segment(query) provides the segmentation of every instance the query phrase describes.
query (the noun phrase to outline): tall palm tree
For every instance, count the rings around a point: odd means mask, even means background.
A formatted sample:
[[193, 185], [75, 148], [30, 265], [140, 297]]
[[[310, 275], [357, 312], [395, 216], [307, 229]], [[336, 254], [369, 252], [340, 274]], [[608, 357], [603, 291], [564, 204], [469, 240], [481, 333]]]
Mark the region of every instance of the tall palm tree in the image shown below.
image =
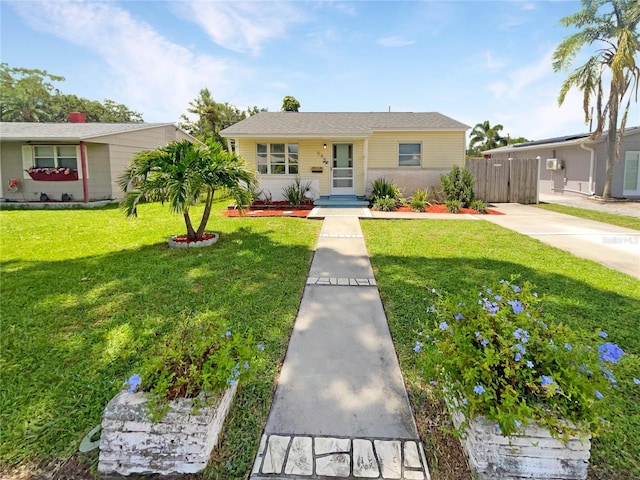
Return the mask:
[[[637, 103], [638, 86], [640, 78], [640, 68], [637, 64], [636, 56], [640, 49], [640, 35], [638, 27], [640, 20], [640, 2], [636, 0], [581, 0], [583, 9], [575, 14], [562, 18], [561, 23], [568, 27], [575, 27], [581, 30], [565, 38], [556, 49], [553, 56], [553, 67], [555, 71], [568, 69], [581, 49], [586, 46], [594, 45], [598, 48], [583, 64], [571, 72], [562, 85], [558, 99], [560, 106], [564, 101], [567, 93], [575, 87], [582, 91], [585, 121], [589, 121], [593, 102], [595, 100], [597, 126], [590, 138], [597, 138], [607, 126], [607, 149], [606, 176], [603, 196], [608, 199], [611, 195], [611, 187], [614, 163], [618, 161], [630, 104], [633, 97]], [[603, 84], [610, 77], [608, 96]], [[626, 101], [618, 130], [620, 107], [625, 104]]]
[[[204, 147], [186, 140], [170, 142], [167, 146], [151, 151], [140, 152], [132, 160], [130, 165], [120, 177], [118, 183], [125, 193], [121, 206], [127, 216], [137, 216], [137, 204], [143, 201], [160, 201], [169, 203], [172, 211], [183, 215], [187, 231], [187, 240], [193, 241], [202, 239], [210, 214], [214, 196], [216, 189], [225, 189], [235, 198], [239, 206], [245, 205], [249, 202], [248, 189], [254, 188], [256, 180], [255, 175], [243, 160], [234, 153], [225, 151], [219, 142], [210, 142]], [[204, 211], [197, 230], [193, 226], [190, 216], [190, 207], [204, 197]]]
[[488, 120], [475, 125], [471, 132], [469, 147], [470, 150], [474, 150], [479, 143], [480, 152], [490, 149], [505, 145], [507, 144], [507, 138], [501, 136], [500, 131], [504, 128], [502, 124], [498, 124], [491, 126]]

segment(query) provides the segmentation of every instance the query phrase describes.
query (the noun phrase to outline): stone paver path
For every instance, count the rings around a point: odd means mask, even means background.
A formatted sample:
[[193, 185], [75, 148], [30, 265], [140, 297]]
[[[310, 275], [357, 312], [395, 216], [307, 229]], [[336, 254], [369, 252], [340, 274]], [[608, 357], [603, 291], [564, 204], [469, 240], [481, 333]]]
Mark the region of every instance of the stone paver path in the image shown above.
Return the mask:
[[339, 211], [334, 208], [332, 216], [325, 218], [278, 383], [274, 399], [251, 475], [251, 480], [276, 479], [336, 479], [375, 478], [428, 480], [429, 473], [384, 312], [355, 209]]

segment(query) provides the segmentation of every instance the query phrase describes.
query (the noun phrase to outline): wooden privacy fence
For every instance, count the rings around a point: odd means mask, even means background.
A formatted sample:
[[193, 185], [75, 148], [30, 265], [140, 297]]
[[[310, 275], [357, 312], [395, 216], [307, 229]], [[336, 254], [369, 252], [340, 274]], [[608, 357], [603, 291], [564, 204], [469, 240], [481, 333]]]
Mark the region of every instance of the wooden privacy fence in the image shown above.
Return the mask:
[[487, 202], [533, 204], [538, 202], [538, 174], [539, 162], [537, 158], [527, 159], [498, 160], [489, 158], [472, 158], [466, 160], [466, 166], [473, 174], [476, 180], [474, 188], [475, 198], [480, 199]]

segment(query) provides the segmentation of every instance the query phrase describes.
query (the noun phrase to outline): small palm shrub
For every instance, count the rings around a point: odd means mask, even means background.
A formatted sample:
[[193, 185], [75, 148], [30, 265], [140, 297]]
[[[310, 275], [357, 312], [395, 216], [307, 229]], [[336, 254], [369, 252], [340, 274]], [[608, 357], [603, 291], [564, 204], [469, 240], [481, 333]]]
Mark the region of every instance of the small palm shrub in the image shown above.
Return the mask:
[[462, 202], [458, 200], [447, 200], [446, 202], [446, 206], [447, 210], [451, 213], [459, 213], [461, 209], [463, 206]]
[[296, 177], [293, 183], [287, 186], [283, 189], [283, 193], [284, 197], [289, 204], [294, 205], [300, 205], [311, 199], [306, 195], [311, 192], [311, 180], [303, 183], [301, 177]]
[[412, 210], [420, 212], [425, 212], [426, 206], [431, 205], [429, 199], [429, 194], [428, 190], [417, 189], [413, 194], [409, 202]]
[[475, 180], [472, 173], [466, 167], [461, 170], [459, 166], [454, 165], [449, 173], [441, 175], [440, 180], [446, 201], [455, 200], [462, 202], [462, 207], [468, 207], [474, 199], [473, 187]]
[[475, 200], [470, 203], [470, 208], [479, 213], [487, 213], [487, 205], [484, 201], [480, 200]]
[[374, 210], [391, 212], [396, 210], [398, 206], [398, 199], [392, 198], [387, 195], [387, 196], [377, 198], [374, 200], [373, 207]]

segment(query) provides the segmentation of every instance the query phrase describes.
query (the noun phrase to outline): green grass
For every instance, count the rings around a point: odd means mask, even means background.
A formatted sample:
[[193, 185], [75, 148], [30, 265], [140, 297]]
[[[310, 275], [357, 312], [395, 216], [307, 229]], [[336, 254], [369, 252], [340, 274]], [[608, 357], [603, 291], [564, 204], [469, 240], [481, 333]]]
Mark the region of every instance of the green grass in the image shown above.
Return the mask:
[[[618, 380], [618, 388], [607, 395], [610, 430], [593, 442], [591, 478], [614, 479], [640, 478], [640, 443], [634, 440], [640, 436], [640, 387], [631, 380], [640, 376], [640, 331], [637, 326], [640, 309], [640, 281], [597, 264], [545, 245], [533, 239], [483, 221], [456, 222], [443, 220], [423, 221], [383, 221], [369, 220], [361, 223], [405, 379], [414, 406], [420, 415], [419, 405], [425, 398], [425, 383], [415, 365], [413, 347], [423, 324], [429, 289], [433, 287], [443, 292], [474, 291], [490, 279], [508, 278], [513, 274], [520, 274], [522, 279], [531, 281], [545, 297], [544, 304], [548, 319], [564, 322], [574, 328], [592, 330], [600, 328], [609, 333], [609, 339], [618, 344], [627, 352], [620, 364], [622, 372]], [[423, 429], [423, 438], [427, 445], [434, 442]]]
[[623, 215], [614, 214], [592, 210], [550, 203], [543, 203], [536, 206], [543, 209], [556, 212], [592, 220], [637, 230], [640, 230], [640, 218]]
[[[229, 201], [217, 203], [208, 228], [221, 234], [219, 242], [212, 248], [193, 250], [169, 250], [166, 245], [167, 236], [185, 232], [182, 217], [170, 214], [168, 207], [155, 204], [140, 206], [138, 219], [128, 219], [115, 207], [94, 210], [0, 211], [1, 306], [2, 330], [0, 358], [0, 472], [19, 467], [52, 464], [73, 457], [83, 436], [100, 421], [105, 404], [120, 390], [124, 381], [136, 370], [150, 350], [172, 331], [174, 320], [186, 312], [224, 320], [234, 331], [252, 330], [256, 342], [264, 342], [266, 350], [254, 380], [241, 385], [227, 422], [219, 451], [202, 478], [246, 478], [249, 474], [301, 296], [321, 222], [287, 218], [223, 218], [219, 212]], [[95, 470], [96, 451], [76, 457], [78, 462]]]

